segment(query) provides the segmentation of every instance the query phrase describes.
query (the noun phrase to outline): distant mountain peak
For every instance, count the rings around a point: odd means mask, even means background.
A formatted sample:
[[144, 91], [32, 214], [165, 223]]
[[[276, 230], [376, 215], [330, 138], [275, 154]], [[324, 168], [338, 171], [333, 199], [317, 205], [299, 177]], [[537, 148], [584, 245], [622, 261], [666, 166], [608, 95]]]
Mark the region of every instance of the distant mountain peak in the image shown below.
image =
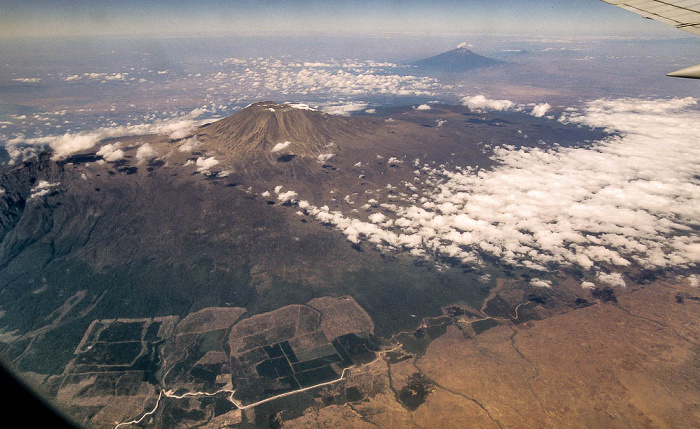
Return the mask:
[[460, 72], [478, 68], [498, 65], [503, 63], [502, 61], [477, 54], [470, 49], [472, 45], [462, 42], [454, 49], [416, 62], [415, 65], [422, 69], [429, 71], [452, 72]]
[[474, 46], [466, 42], [462, 42], [457, 45], [457, 49], [466, 51], [471, 52], [469, 48]]

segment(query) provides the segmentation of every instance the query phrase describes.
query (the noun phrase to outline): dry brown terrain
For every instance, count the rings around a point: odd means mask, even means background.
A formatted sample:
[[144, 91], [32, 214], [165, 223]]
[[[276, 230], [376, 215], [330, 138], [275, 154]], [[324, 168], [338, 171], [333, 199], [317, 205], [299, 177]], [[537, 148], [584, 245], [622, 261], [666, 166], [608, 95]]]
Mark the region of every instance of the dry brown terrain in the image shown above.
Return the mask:
[[[643, 427], [676, 428], [697, 427], [700, 420], [700, 328], [697, 323], [700, 306], [698, 289], [680, 282], [660, 282], [619, 292], [618, 303], [600, 303], [544, 319], [516, 325], [502, 324], [475, 337], [468, 336], [456, 325], [449, 326], [445, 335], [433, 341], [423, 357], [390, 365], [391, 382], [386, 372], [375, 375], [385, 381], [383, 392], [354, 403], [308, 411], [302, 418], [288, 422], [290, 427], [369, 427], [368, 422], [381, 427], [522, 427]], [[411, 412], [396, 401], [390, 389], [399, 390], [409, 375], [419, 370], [436, 384], [423, 404]]]

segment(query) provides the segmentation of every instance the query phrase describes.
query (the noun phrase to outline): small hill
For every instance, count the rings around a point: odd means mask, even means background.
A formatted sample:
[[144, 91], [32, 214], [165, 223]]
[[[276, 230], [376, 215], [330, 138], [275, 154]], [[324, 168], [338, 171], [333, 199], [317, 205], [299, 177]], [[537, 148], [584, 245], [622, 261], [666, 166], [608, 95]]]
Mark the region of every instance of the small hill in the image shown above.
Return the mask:
[[455, 72], [459, 72], [502, 64], [505, 62], [477, 54], [470, 50], [464, 42], [455, 49], [419, 61], [414, 64], [421, 69], [428, 71]]

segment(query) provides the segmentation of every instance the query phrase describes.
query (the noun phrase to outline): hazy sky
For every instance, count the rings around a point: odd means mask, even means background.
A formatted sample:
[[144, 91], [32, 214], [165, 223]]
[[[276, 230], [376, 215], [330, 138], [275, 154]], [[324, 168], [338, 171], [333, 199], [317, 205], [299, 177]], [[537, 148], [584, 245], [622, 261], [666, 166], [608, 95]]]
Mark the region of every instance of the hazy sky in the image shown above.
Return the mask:
[[328, 32], [357, 33], [414, 33], [430, 35], [484, 33], [510, 35], [517, 34], [537, 36], [684, 36], [683, 32], [643, 18], [597, 0], [441, 1], [376, 1], [368, 0], [318, 1], [312, 0], [266, 1], [204, 0], [194, 1], [131, 0], [108, 2], [97, 0], [48, 0], [32, 1], [0, 0], [0, 37], [63, 35], [194, 34], [291, 33]]

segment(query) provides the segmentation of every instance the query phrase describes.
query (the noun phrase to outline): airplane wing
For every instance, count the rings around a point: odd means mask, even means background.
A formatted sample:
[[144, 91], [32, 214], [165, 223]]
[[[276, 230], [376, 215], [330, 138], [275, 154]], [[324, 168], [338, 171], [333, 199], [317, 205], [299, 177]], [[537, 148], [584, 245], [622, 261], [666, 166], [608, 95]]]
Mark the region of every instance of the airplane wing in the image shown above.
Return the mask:
[[[656, 20], [675, 27], [695, 34], [700, 35], [700, 1], [691, 0], [604, 0], [605, 2], [636, 13], [646, 18]], [[669, 76], [678, 77], [695, 78], [700, 79], [700, 64], [672, 72], [667, 74]]]

